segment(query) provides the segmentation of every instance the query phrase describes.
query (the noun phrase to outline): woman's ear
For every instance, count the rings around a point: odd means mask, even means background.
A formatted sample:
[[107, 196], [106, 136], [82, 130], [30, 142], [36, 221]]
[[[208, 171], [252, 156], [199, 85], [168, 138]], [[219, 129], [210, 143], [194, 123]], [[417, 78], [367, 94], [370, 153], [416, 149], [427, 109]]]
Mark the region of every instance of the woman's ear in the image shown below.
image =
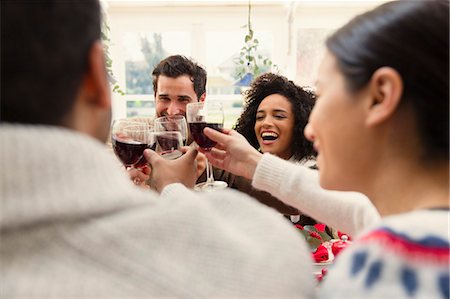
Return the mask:
[[371, 94], [372, 102], [367, 116], [366, 123], [369, 126], [375, 126], [389, 119], [395, 112], [401, 100], [403, 92], [403, 83], [400, 74], [394, 69], [390, 67], [382, 67], [377, 70], [373, 74], [369, 84], [369, 89]]

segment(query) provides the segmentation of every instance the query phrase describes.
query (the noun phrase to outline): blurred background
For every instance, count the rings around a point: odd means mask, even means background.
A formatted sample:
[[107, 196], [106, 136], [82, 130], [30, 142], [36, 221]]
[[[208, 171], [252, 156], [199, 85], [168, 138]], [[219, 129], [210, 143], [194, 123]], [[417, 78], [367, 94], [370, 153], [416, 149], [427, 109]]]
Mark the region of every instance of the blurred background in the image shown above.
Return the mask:
[[102, 4], [104, 12], [103, 39], [107, 52], [107, 60], [108, 70], [112, 78], [113, 118], [137, 116], [152, 116], [154, 112], [154, 102], [151, 73], [155, 65], [168, 55], [179, 54], [192, 58], [203, 66], [208, 71], [207, 90], [207, 101], [221, 101], [224, 106], [226, 118], [225, 127], [231, 127], [241, 112], [243, 101], [241, 93], [257, 75], [267, 71], [277, 72], [289, 78], [299, 85], [313, 87], [316, 71], [324, 50], [324, 41], [329, 34], [355, 16], [387, 0], [372, 0], [334, 1], [330, 0], [280, 1], [199, 1], [103, 0]]

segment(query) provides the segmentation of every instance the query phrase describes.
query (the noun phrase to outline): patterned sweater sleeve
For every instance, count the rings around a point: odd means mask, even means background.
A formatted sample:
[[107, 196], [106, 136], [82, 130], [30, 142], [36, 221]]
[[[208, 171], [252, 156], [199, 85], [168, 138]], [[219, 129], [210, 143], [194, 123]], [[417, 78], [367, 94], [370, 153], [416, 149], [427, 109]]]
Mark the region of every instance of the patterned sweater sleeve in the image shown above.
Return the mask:
[[367, 197], [360, 193], [352, 192], [342, 192], [326, 190], [320, 187], [317, 172], [304, 166], [294, 164], [269, 154], [264, 154], [257, 167], [254, 175], [252, 183], [254, 187], [268, 192], [289, 205], [297, 208], [301, 211], [317, 220], [346, 233], [352, 236], [356, 236], [363, 230], [375, 224], [379, 221], [380, 217], [375, 208]]

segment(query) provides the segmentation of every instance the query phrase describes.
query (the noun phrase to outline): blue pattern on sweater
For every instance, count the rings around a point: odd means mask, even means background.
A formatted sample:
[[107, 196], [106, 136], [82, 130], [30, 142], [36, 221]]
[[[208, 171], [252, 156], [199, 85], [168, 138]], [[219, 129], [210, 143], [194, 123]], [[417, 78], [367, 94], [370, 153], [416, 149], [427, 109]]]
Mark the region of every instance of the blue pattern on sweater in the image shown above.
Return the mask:
[[365, 282], [365, 287], [368, 288], [372, 287], [376, 281], [378, 281], [381, 276], [381, 273], [384, 265], [383, 264], [381, 261], [375, 261], [370, 265]]
[[449, 281], [450, 280], [449, 273], [442, 273], [438, 278], [438, 288], [443, 298], [448, 299], [450, 298]]
[[408, 267], [403, 267], [405, 268], [401, 269], [401, 274], [400, 272], [402, 286], [403, 286], [406, 292], [409, 296], [414, 296], [414, 295], [418, 288], [418, 279], [417, 275], [415, 271]]
[[364, 251], [363, 252], [355, 253], [353, 256], [353, 258], [351, 266], [351, 276], [353, 276], [357, 275], [359, 271], [361, 271], [364, 267], [366, 263], [368, 255], [368, 253]]

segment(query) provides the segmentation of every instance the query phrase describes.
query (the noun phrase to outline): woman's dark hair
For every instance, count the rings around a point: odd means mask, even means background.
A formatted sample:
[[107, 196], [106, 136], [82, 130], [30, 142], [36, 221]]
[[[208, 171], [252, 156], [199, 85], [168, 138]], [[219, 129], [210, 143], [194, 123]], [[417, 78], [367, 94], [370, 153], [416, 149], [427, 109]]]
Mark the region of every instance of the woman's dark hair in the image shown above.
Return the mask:
[[379, 68], [386, 66], [394, 68], [401, 76], [404, 86], [401, 102], [402, 106], [408, 105], [413, 109], [423, 146], [424, 153], [429, 161], [449, 160], [449, 2], [445, 0], [430, 0], [428, 1], [396, 1], [387, 3], [355, 18], [328, 38], [326, 42], [327, 48], [337, 59], [338, 67], [346, 79], [347, 88], [351, 91], [356, 91], [366, 85], [375, 71]]
[[316, 156], [316, 154], [311, 143], [304, 136], [303, 131], [308, 121], [309, 116], [315, 103], [315, 96], [312, 92], [307, 91], [296, 85], [285, 77], [271, 73], [267, 73], [260, 76], [253, 81], [249, 89], [245, 92], [246, 103], [243, 112], [240, 116], [235, 126], [235, 130], [244, 136], [254, 148], [259, 148], [259, 144], [254, 130], [256, 119], [257, 110], [261, 102], [268, 96], [274, 94], [279, 94], [285, 97], [291, 104], [294, 117], [294, 129], [291, 147], [294, 159], [299, 161], [304, 158]]
[[15, 0], [1, 1], [1, 111], [1, 121], [25, 123], [60, 125], [64, 118], [71, 110], [88, 66], [88, 55], [93, 43], [101, 39], [101, 24], [100, 5], [97, 0], [45, 0], [37, 1]]
[[159, 63], [155, 68], [152, 73], [153, 83], [153, 89], [156, 94], [158, 79], [160, 75], [166, 76], [172, 78], [176, 78], [185, 75], [189, 76], [193, 84], [193, 87], [198, 99], [206, 92], [207, 71], [191, 59], [181, 55], [173, 55], [166, 58]]

